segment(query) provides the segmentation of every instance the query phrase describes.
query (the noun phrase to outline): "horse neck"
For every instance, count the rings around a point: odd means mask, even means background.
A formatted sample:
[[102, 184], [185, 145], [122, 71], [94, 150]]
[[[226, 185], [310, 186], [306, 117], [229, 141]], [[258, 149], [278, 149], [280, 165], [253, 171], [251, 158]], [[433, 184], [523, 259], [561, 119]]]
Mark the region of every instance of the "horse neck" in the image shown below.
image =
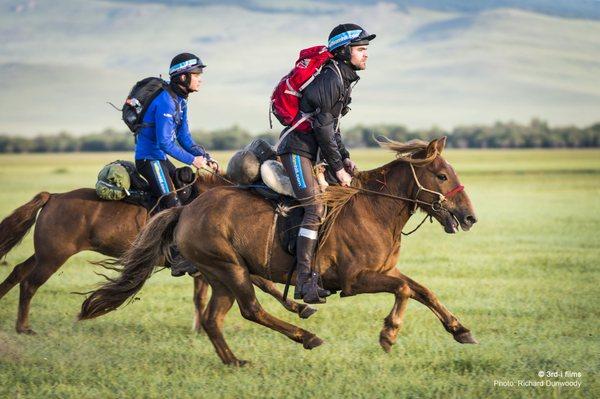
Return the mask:
[[[408, 163], [396, 160], [372, 170], [359, 173], [357, 177], [361, 188], [398, 197], [412, 198], [415, 188], [415, 183]], [[372, 194], [360, 194], [356, 202], [357, 206], [369, 209], [368, 215], [375, 219], [379, 224], [387, 230], [391, 231], [395, 236], [399, 236], [401, 231], [411, 216], [412, 202], [388, 197], [388, 196]]]

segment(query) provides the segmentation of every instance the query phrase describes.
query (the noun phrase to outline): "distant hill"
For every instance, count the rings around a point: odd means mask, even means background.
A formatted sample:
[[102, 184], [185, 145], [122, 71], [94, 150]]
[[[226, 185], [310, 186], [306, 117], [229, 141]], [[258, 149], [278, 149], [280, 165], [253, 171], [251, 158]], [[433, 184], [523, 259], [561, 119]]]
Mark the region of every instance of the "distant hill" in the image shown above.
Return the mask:
[[[462, 0], [387, 0], [386, 3], [394, 4], [405, 10], [415, 7], [446, 12], [473, 13], [505, 8], [510, 8], [567, 18], [600, 19], [600, 6], [597, 1], [591, 0], [490, 0], [484, 1]], [[111, 0], [117, 2], [126, 2], [140, 4], [154, 3], [158, 4], [186, 6], [231, 5], [254, 11], [277, 13], [282, 12], [301, 12], [310, 13], [314, 12], [315, 1], [282, 1], [240, 0]], [[318, 3], [330, 6], [330, 13], [341, 7], [371, 5], [378, 4], [377, 0], [322, 0]]]
[[192, 127], [213, 129], [237, 124], [257, 132], [267, 130], [268, 98], [275, 83], [291, 66], [300, 48], [325, 42], [328, 33], [337, 23], [355, 21], [379, 36], [371, 46], [368, 66], [354, 92], [353, 110], [343, 124], [403, 123], [411, 128], [493, 122], [499, 119], [526, 122], [537, 116], [555, 125], [574, 123], [581, 126], [597, 121], [600, 103], [600, 1], [389, 1], [381, 3], [352, 0], [309, 2], [285, 1], [195, 1], [189, 0], [137, 1], [133, 0], [91, 1], [56, 0], [50, 3], [32, 0], [0, 0], [0, 72], [4, 86], [0, 94], [0, 133], [27, 134], [65, 130], [80, 134], [110, 128], [122, 129], [119, 113], [108, 106], [105, 101], [121, 102], [136, 79], [166, 72], [170, 58], [182, 50], [197, 52], [208, 65], [202, 91], [190, 98]]

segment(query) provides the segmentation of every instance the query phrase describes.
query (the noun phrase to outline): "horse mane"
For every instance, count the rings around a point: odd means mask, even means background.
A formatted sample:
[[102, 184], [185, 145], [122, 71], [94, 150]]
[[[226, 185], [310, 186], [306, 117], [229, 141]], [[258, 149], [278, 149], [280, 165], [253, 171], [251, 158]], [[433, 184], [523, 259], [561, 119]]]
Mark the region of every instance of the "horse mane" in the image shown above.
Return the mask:
[[[418, 139], [412, 140], [405, 143], [388, 139], [388, 138], [381, 136], [377, 142], [380, 147], [389, 149], [396, 152], [396, 159], [418, 166], [423, 166], [433, 161], [439, 154], [438, 150], [434, 146], [435, 150], [431, 155], [427, 156], [427, 150], [429, 143]], [[423, 158], [418, 156], [424, 153]]]
[[217, 172], [211, 172], [207, 170], [202, 169], [197, 171], [197, 177], [196, 184], [200, 185], [204, 185], [212, 187], [215, 186], [228, 185], [232, 184], [230, 177], [226, 173], [221, 171]]
[[324, 192], [319, 194], [315, 197], [315, 201], [319, 201], [325, 205], [327, 209], [327, 213], [323, 220], [321, 227], [321, 237], [319, 249], [323, 246], [330, 233], [337, 218], [345, 206], [353, 201], [357, 193], [359, 193], [361, 188], [376, 175], [385, 175], [390, 168], [395, 164], [400, 162], [404, 162], [412, 164], [416, 166], [423, 166], [433, 161], [439, 154], [436, 148], [432, 155], [427, 156], [428, 142], [416, 139], [405, 143], [393, 140], [381, 136], [377, 141], [379, 146], [396, 152], [396, 160], [378, 168], [371, 170], [357, 173], [351, 187], [335, 186], [329, 186]]

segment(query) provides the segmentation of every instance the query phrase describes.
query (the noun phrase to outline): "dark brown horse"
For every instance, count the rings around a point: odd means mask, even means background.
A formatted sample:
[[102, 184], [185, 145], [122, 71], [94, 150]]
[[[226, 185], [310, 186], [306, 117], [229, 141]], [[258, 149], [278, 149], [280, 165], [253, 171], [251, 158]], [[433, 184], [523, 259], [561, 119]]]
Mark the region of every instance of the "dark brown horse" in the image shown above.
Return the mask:
[[[399, 256], [401, 231], [412, 213], [415, 204], [438, 221], [448, 233], [457, 232], [459, 225], [466, 231], [477, 221], [470, 201], [451, 166], [440, 156], [446, 142], [444, 138], [430, 142], [389, 143], [381, 144], [398, 152], [398, 159], [379, 168], [358, 174], [352, 188], [330, 187], [323, 198], [331, 210], [324, 224], [324, 233], [315, 261], [320, 270], [325, 289], [341, 290], [342, 297], [365, 293], [389, 292], [395, 295], [395, 303], [389, 315], [385, 318], [379, 341], [384, 350], [389, 351], [396, 340], [409, 298], [413, 298], [431, 309], [454, 339], [461, 343], [476, 343], [470, 332], [440, 302], [430, 290], [401, 273], [396, 267]], [[254, 195], [227, 187], [220, 187], [207, 192], [186, 207], [163, 211], [143, 229], [132, 246], [118, 261], [122, 266], [122, 274], [93, 293], [83, 302], [79, 319], [90, 319], [114, 310], [137, 292], [151, 275], [154, 266], [172, 243], [176, 243], [186, 258], [195, 261], [213, 289], [203, 325], [221, 360], [227, 364], [242, 365], [246, 362], [237, 359], [227, 345], [221, 331], [225, 315], [236, 300], [244, 318], [278, 331], [309, 349], [322, 345], [322, 340], [312, 333], [273, 317], [262, 308], [255, 295], [250, 275], [258, 275], [276, 282], [283, 282], [293, 260], [270, 234], [274, 210], [269, 203]]]
[[[42, 285], [72, 256], [84, 250], [89, 250], [113, 257], [121, 256], [147, 221], [148, 214], [145, 208], [119, 201], [105, 201], [99, 200], [94, 190], [83, 188], [65, 193], [53, 194], [42, 192], [36, 195], [32, 200], [18, 208], [0, 223], [0, 259], [19, 243], [34, 224], [34, 254], [16, 266], [6, 279], [0, 285], [0, 299], [17, 284], [21, 284], [16, 329], [17, 333], [34, 334], [29, 323], [29, 311], [31, 301], [38, 288]], [[277, 298], [287, 309], [305, 318], [314, 313], [316, 309], [288, 300], [283, 302], [283, 296], [273, 283], [254, 275], [253, 280], [258, 287]], [[200, 331], [201, 325], [200, 320], [207, 301], [207, 285], [199, 275], [194, 279], [195, 327], [196, 331]], [[225, 184], [225, 180], [211, 174], [200, 174], [194, 188], [199, 194], [216, 186]]]

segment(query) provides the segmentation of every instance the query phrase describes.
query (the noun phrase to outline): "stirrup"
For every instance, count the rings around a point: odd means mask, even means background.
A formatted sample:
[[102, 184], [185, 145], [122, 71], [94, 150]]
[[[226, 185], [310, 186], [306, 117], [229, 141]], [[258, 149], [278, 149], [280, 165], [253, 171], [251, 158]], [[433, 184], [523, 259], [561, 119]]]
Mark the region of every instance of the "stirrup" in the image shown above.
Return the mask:
[[326, 297], [332, 294], [331, 292], [322, 288], [318, 286], [318, 274], [313, 272], [312, 274], [306, 281], [296, 285], [294, 292], [294, 299], [302, 299], [306, 303], [313, 304], [326, 303]]

